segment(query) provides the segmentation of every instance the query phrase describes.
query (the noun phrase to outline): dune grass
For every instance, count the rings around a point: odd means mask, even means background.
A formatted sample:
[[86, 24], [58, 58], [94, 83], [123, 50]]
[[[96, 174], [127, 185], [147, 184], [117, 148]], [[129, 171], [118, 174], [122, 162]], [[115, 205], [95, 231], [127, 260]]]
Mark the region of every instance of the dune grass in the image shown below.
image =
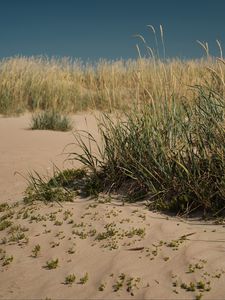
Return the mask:
[[[102, 110], [109, 111], [129, 109], [134, 104], [142, 105], [151, 102], [156, 102], [163, 98], [168, 99], [172, 94], [178, 99], [185, 97], [192, 101], [196, 94], [190, 87], [196, 84], [203, 84], [207, 81], [215, 81], [216, 74], [220, 74], [222, 67], [218, 65], [215, 59], [208, 57], [204, 59], [184, 61], [178, 59], [168, 60], [163, 60], [152, 57], [124, 61], [124, 60], [111, 61], [101, 60], [93, 64], [83, 63], [81, 61], [64, 58], [62, 59], [42, 57], [15, 57], [0, 60], [0, 113], [5, 115], [21, 113], [28, 111], [32, 112], [42, 110], [55, 110], [62, 113], [73, 113], [78, 111], [93, 110]], [[221, 82], [217, 82], [217, 88], [221, 88]], [[214, 70], [210, 72], [205, 72], [206, 68]]]
[[[83, 150], [83, 154], [73, 153], [73, 158], [82, 162], [97, 177], [103, 178], [101, 182], [104, 190], [123, 191], [129, 200], [136, 201], [147, 198], [150, 209], [158, 209], [188, 214], [196, 210], [213, 215], [217, 215], [225, 212], [225, 133], [225, 105], [223, 89], [219, 90], [210, 82], [203, 86], [195, 86], [196, 98], [191, 101], [179, 99], [171, 95], [170, 99], [161, 99], [156, 103], [147, 104], [138, 109], [130, 110], [122, 119], [115, 121], [106, 114], [99, 123], [99, 127], [103, 142], [103, 148], [97, 147], [99, 153], [97, 155], [92, 152], [88, 142], [78, 135], [77, 142]], [[88, 139], [93, 141], [93, 137], [87, 135]], [[216, 77], [218, 81], [224, 79]]]
[[[225, 105], [224, 98], [210, 88], [197, 86], [198, 96], [193, 103], [175, 101], [172, 97], [171, 102], [161, 101], [154, 105], [147, 105], [138, 111], [134, 109], [121, 118], [116, 119], [104, 113], [99, 121], [99, 129], [103, 140], [100, 146], [89, 133], [85, 136], [77, 131], [76, 142], [83, 151], [69, 153], [69, 159], [81, 161], [85, 169], [60, 171], [51, 179], [43, 183], [43, 179], [32, 179], [32, 193], [28, 195], [27, 199], [42, 200], [36, 196], [42, 196], [43, 201], [48, 202], [57, 199], [71, 200], [72, 191], [81, 196], [96, 196], [101, 192], [115, 192], [123, 195], [123, 199], [134, 202], [146, 199], [150, 209], [175, 212], [183, 215], [198, 211], [204, 215], [217, 216], [225, 213], [225, 130]], [[96, 144], [97, 153], [92, 152], [91, 145]], [[53, 197], [49, 200], [49, 191]], [[62, 188], [65, 189], [64, 193], [62, 198]]]
[[[71, 201], [71, 190], [82, 196], [98, 195], [99, 192], [113, 192], [121, 193], [130, 201], [136, 201], [147, 199], [149, 208], [170, 211], [183, 214], [188, 214], [197, 210], [201, 211], [204, 215], [208, 213], [214, 216], [225, 213], [225, 137], [224, 133], [225, 119], [224, 83], [223, 76], [224, 60], [218, 59], [217, 64], [220, 74], [214, 69], [205, 69], [205, 73], [210, 73], [211, 79], [200, 85], [196, 85], [192, 87], [194, 98], [179, 97], [172, 93], [166, 98], [164, 94], [158, 97], [157, 101], [150, 101], [140, 106], [138, 102], [122, 116], [115, 119], [115, 115], [103, 114], [99, 121], [99, 130], [103, 141], [99, 145], [89, 133], [84, 138], [84, 132], [75, 134], [76, 144], [80, 146], [82, 152], [69, 154], [69, 159], [81, 161], [85, 169], [81, 171], [73, 171], [53, 176], [54, 180], [44, 181], [39, 177], [31, 177], [32, 188], [28, 190], [27, 203], [30, 198], [39, 199], [44, 195], [43, 201], [52, 201], [61, 197], [66, 200], [67, 196]], [[61, 181], [66, 175], [69, 179], [66, 187]], [[94, 143], [98, 153], [91, 151]]]
[[[158, 31], [151, 25], [147, 25], [148, 29], [154, 35], [155, 45], [151, 46], [141, 34], [133, 35], [134, 39], [138, 39], [136, 46], [139, 58], [125, 60], [121, 59], [112, 61], [102, 59], [92, 63], [85, 63], [78, 59], [66, 58], [49, 58], [44, 56], [30, 57], [17, 56], [0, 60], [0, 114], [14, 114], [29, 111], [52, 110], [62, 113], [71, 113], [88, 110], [102, 110], [111, 112], [117, 110], [131, 109], [135, 104], [138, 109], [147, 104], [164, 100], [168, 102], [172, 95], [177, 99], [186, 98], [189, 102], [195, 99], [197, 92], [189, 87], [196, 85], [204, 86], [206, 82], [214, 86], [214, 91], [224, 92], [224, 72], [225, 66], [221, 44], [217, 39], [219, 58], [210, 57], [208, 42], [197, 41], [204, 51], [206, 56], [202, 59], [190, 60], [182, 60], [178, 58], [166, 59], [166, 46], [164, 40], [164, 32], [161, 24]], [[161, 36], [156, 36], [159, 31]]]
[[70, 119], [67, 115], [63, 115], [53, 110], [48, 110], [50, 111], [44, 111], [36, 113], [32, 115], [31, 124], [30, 126], [32, 130], [47, 130], [64, 131], [68, 131], [72, 129], [72, 123]]
[[[128, 201], [137, 201], [147, 199], [150, 208], [170, 211], [187, 214], [197, 210], [215, 215], [225, 212], [225, 137], [224, 133], [225, 91], [225, 65], [220, 44], [217, 40], [220, 52], [220, 58], [210, 58], [208, 44], [199, 42], [206, 53], [206, 58], [196, 61], [165, 60], [165, 46], [163, 40], [163, 29], [160, 27], [164, 59], [160, 59], [152, 49], [148, 47], [144, 38], [138, 35], [149, 53], [149, 58], [142, 58], [139, 46], [137, 46], [139, 56], [138, 60], [100, 61], [94, 65], [66, 60], [50, 60], [42, 58], [17, 58], [4, 61], [0, 73], [4, 71], [4, 76], [14, 73], [15, 80], [23, 78], [23, 86], [18, 85], [23, 93], [23, 102], [19, 102], [21, 107], [32, 110], [58, 107], [58, 111], [73, 111], [87, 109], [100, 109], [115, 113], [113, 117], [105, 113], [99, 121], [99, 130], [102, 137], [101, 146], [88, 132], [85, 140], [83, 132], [75, 135], [76, 141], [83, 153], [70, 153], [69, 158], [80, 161], [85, 168], [85, 174], [81, 179], [74, 181], [70, 189], [85, 191], [84, 195], [96, 195], [101, 191], [123, 193]], [[11, 85], [8, 94], [9, 98], [0, 97], [0, 99], [7, 99], [4, 103], [0, 101], [0, 111], [7, 111], [6, 107], [10, 108], [17, 90], [13, 85], [14, 96], [10, 95]], [[125, 113], [115, 119], [115, 114], [118, 109]], [[94, 153], [91, 147], [94, 143], [98, 153]], [[32, 85], [34, 77], [38, 85]], [[29, 87], [24, 83], [29, 82]]]

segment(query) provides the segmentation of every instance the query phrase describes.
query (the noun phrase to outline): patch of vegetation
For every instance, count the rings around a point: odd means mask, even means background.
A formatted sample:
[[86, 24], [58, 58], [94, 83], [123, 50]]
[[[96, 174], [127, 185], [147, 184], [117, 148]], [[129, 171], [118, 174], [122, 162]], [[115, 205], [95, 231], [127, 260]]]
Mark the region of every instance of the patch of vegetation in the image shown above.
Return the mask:
[[105, 283], [101, 283], [98, 288], [99, 291], [104, 291], [106, 286], [106, 284]]
[[126, 275], [123, 273], [121, 273], [118, 278], [118, 279], [114, 285], [113, 286], [113, 291], [116, 292], [120, 290], [123, 286], [125, 281]]
[[190, 291], [194, 292], [192, 291], [198, 290], [202, 292], [209, 292], [211, 289], [210, 285], [210, 281], [206, 282], [200, 281], [196, 281], [198, 282], [191, 282], [188, 284], [184, 283], [183, 281], [180, 286], [183, 290], [184, 289], [189, 292]]
[[5, 203], [1, 203], [0, 206], [0, 212], [4, 212], [9, 209], [9, 207], [8, 203], [4, 202]]
[[88, 173], [84, 170], [86, 169], [66, 169], [62, 171], [55, 167], [54, 169], [54, 173], [53, 177], [49, 180], [49, 185], [53, 186], [54, 187], [60, 186], [68, 188], [70, 187], [72, 188], [76, 188], [76, 183], [78, 184], [80, 179], [81, 181], [87, 174]]
[[32, 257], [36, 258], [40, 252], [41, 248], [39, 244], [35, 245], [35, 246], [32, 250]]
[[126, 232], [125, 235], [129, 238], [131, 238], [135, 236], [141, 236], [139, 237], [144, 238], [145, 234], [145, 228], [132, 228], [131, 230]]
[[200, 293], [196, 295], [195, 300], [201, 300], [203, 296], [203, 295], [204, 294]]
[[67, 252], [69, 254], [74, 254], [75, 253], [75, 249], [72, 247], [70, 247]]
[[71, 285], [71, 284], [75, 282], [76, 278], [77, 277], [73, 274], [69, 274], [71, 275], [66, 276], [65, 280], [65, 284]]
[[127, 289], [127, 292], [131, 294], [131, 296], [134, 296], [134, 290], [135, 288], [138, 289], [138, 283], [140, 283], [141, 279], [140, 277], [135, 278], [133, 277], [129, 277], [126, 282], [127, 287], [126, 291]]
[[86, 272], [84, 276], [80, 278], [80, 279], [79, 283], [83, 285], [84, 284], [86, 284], [89, 279], [89, 276], [87, 272]]
[[117, 234], [118, 232], [118, 230], [114, 227], [116, 226], [115, 223], [109, 223], [104, 226], [106, 230], [106, 231], [99, 233], [97, 235], [95, 239], [96, 240], [100, 241], [103, 240], [110, 238], [111, 238]]
[[13, 217], [14, 213], [14, 211], [10, 210], [9, 211], [0, 217], [0, 222], [5, 221], [3, 220], [11, 219]]
[[34, 172], [34, 174], [30, 173], [29, 175], [28, 182], [28, 186], [25, 192], [24, 203], [28, 204], [32, 203], [36, 201], [41, 201], [45, 203], [54, 202], [59, 202], [68, 201], [72, 202], [73, 200], [74, 195], [72, 191], [70, 191], [59, 184], [58, 186], [52, 183], [52, 180], [49, 180], [40, 176], [37, 172]]
[[34, 130], [47, 130], [64, 131], [68, 131], [72, 129], [72, 125], [71, 121], [69, 117], [65, 115], [61, 115], [61, 114], [54, 110], [47, 110], [37, 113], [36, 113], [32, 116], [31, 125], [31, 129]]
[[50, 270], [55, 269], [58, 267], [58, 263], [59, 261], [57, 257], [56, 259], [54, 259], [47, 261], [45, 266], [43, 267]]
[[80, 239], [86, 239], [88, 236], [88, 234], [83, 231], [74, 230], [73, 229], [72, 234], [79, 236]]
[[[225, 122], [224, 79], [224, 59], [211, 59], [205, 44], [200, 43], [207, 52], [207, 59], [194, 62], [171, 61], [162, 60], [152, 51], [150, 58], [127, 62], [119, 61], [111, 63], [101, 62], [96, 67], [70, 64], [56, 60], [19, 58], [2, 61], [2, 68], [7, 79], [16, 78], [13, 83], [0, 88], [0, 111], [7, 113], [11, 110], [37, 109], [46, 111], [33, 116], [32, 128], [68, 130], [70, 126], [68, 120], [57, 113], [56, 107], [63, 111], [85, 109], [89, 106], [96, 108], [107, 108], [110, 112], [114, 108], [132, 107], [127, 113], [116, 119], [105, 113], [99, 122], [99, 128], [103, 143], [102, 148], [90, 133], [78, 132], [75, 138], [82, 151], [70, 153], [70, 158], [81, 162], [88, 170], [81, 180], [69, 180], [71, 189], [83, 196], [97, 195], [101, 192], [114, 190], [123, 194], [123, 198], [133, 202], [148, 198], [149, 209], [169, 211], [186, 215], [198, 210], [204, 215], [209, 214], [216, 216], [224, 213], [225, 191], [225, 143], [224, 126]], [[70, 199], [68, 191], [57, 184], [54, 188], [42, 182], [40, 189], [28, 189], [25, 199], [27, 201], [39, 200], [48, 202]], [[55, 76], [46, 77], [53, 66]], [[32, 62], [35, 67], [32, 72], [26, 72]], [[35, 85], [38, 77], [43, 84]], [[17, 60], [22, 68], [17, 68], [16, 64]], [[71, 90], [75, 91], [76, 100], [74, 103], [74, 95]], [[44, 73], [36, 70], [49, 70]], [[130, 105], [130, 98], [135, 100]], [[221, 47], [218, 41], [218, 43], [222, 57]], [[146, 46], [145, 40], [139, 35]], [[93, 152], [93, 147], [99, 153]], [[112, 69], [118, 71], [112, 73]], [[47, 110], [51, 107], [52, 111]]]
[[60, 226], [64, 223], [62, 221], [56, 220], [54, 223], [55, 226]]
[[64, 211], [63, 215], [64, 215], [63, 219], [65, 222], [68, 218], [73, 216], [73, 214], [70, 210], [65, 210], [67, 211]]
[[204, 268], [204, 264], [206, 264], [206, 261], [201, 259], [198, 263], [193, 264], [189, 264], [187, 273], [194, 273], [197, 268], [199, 270]]
[[14, 259], [12, 255], [10, 256], [8, 256], [4, 255], [2, 259], [3, 259], [2, 266], [6, 266], [10, 264], [13, 260]]
[[0, 231], [1, 231], [7, 228], [12, 225], [12, 222], [7, 220], [2, 220], [4, 221], [0, 222]]
[[[41, 176], [37, 172], [29, 173], [28, 182], [28, 186], [25, 192], [24, 201], [27, 204], [32, 203], [35, 201], [43, 201], [44, 203], [53, 202], [62, 202], [67, 201], [72, 202], [75, 195], [79, 195], [83, 197], [93, 196], [97, 196], [102, 189], [101, 179], [93, 175], [88, 173], [83, 169], [68, 169], [61, 171], [56, 167], [54, 167], [54, 173], [53, 177], [49, 179]], [[68, 218], [66, 217], [71, 213], [67, 212], [64, 218]]]
[[29, 229], [20, 225], [14, 225], [13, 227], [12, 225], [8, 232], [8, 242], [18, 242], [22, 241], [24, 243], [28, 243], [29, 239], [26, 237], [24, 232], [28, 231]]
[[[110, 187], [117, 191], [123, 191], [127, 196], [137, 201], [144, 198], [149, 199], [149, 208], [176, 212], [188, 214], [196, 210], [202, 211], [203, 215], [207, 213], [216, 214], [222, 213], [224, 208], [225, 194], [224, 176], [225, 172], [225, 137], [224, 133], [225, 113], [224, 115], [225, 105], [223, 94], [213, 90], [211, 86], [195, 86], [196, 98], [193, 102], [175, 100], [172, 96], [168, 99], [144, 106], [138, 111], [136, 107], [127, 113], [125, 118], [115, 120], [105, 114], [98, 125], [103, 141], [103, 151], [90, 134], [87, 134], [88, 143], [80, 136], [75, 137], [82, 150], [83, 154], [75, 153], [71, 154], [75, 160], [82, 162], [90, 171], [94, 175], [94, 179], [101, 178], [101, 184], [106, 189]], [[98, 149], [98, 155], [94, 154], [89, 146], [92, 142]]]

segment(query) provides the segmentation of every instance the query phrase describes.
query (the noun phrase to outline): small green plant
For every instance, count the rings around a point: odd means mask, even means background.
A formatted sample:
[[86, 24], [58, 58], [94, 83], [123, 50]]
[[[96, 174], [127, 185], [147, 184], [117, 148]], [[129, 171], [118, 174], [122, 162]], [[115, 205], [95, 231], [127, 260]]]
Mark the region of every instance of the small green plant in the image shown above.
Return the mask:
[[194, 283], [192, 282], [191, 281], [188, 287], [187, 286], [187, 291], [195, 291], [196, 287]]
[[205, 283], [201, 281], [198, 281], [197, 284], [197, 289], [205, 290]]
[[1, 239], [1, 244], [6, 244], [7, 242], [7, 238], [5, 237]]
[[9, 236], [8, 241], [9, 242], [20, 242], [22, 239], [23, 241], [21, 242], [27, 243], [28, 243], [29, 239], [25, 236], [24, 232], [28, 231], [29, 229], [20, 225], [14, 225], [13, 227], [12, 225], [8, 231]]
[[101, 283], [98, 288], [99, 291], [104, 291], [105, 287], [106, 287], [106, 284], [105, 283]]
[[201, 300], [203, 296], [203, 295], [204, 294], [200, 293], [196, 295], [195, 300]]
[[140, 277], [135, 278], [133, 277], [129, 277], [126, 282], [127, 288], [127, 292], [131, 294], [131, 296], [134, 296], [134, 288], [138, 288], [138, 282], [139, 284], [141, 280]]
[[165, 261], [168, 261], [169, 259], [169, 257], [163, 257], [164, 262]]
[[4, 257], [2, 265], [3, 266], [9, 265], [13, 260], [13, 256], [12, 255], [7, 257], [6, 256]]
[[83, 231], [74, 230], [73, 229], [72, 234], [79, 236], [80, 239], [86, 239], [88, 237], [87, 233], [86, 233]]
[[57, 257], [54, 261], [54, 259], [47, 261], [45, 267], [44, 265], [45, 268], [50, 270], [55, 269], [58, 267], [58, 263], [59, 261]]
[[71, 202], [73, 201], [74, 193], [65, 188], [59, 184], [56, 187], [56, 185], [52, 183], [51, 179], [49, 180], [39, 175], [38, 172], [34, 171], [33, 173], [29, 173], [27, 181], [28, 181], [28, 186], [25, 191], [25, 195], [24, 200], [25, 204], [29, 204], [34, 202], [37, 201], [41, 201], [45, 203], [54, 202], [60, 202], [67, 201]]
[[69, 210], [66, 210], [65, 212], [64, 210], [63, 216], [64, 214], [63, 220], [65, 221], [70, 217], [68, 216], [72, 217], [73, 213]]
[[6, 251], [1, 248], [0, 249], [0, 260], [3, 260], [4, 259], [6, 255]]
[[57, 112], [53, 110], [49, 111], [45, 111], [37, 113], [36, 113], [32, 116], [31, 125], [31, 129], [34, 130], [49, 130], [64, 131], [68, 131], [72, 129], [72, 125], [71, 121], [69, 117], [64, 115], [64, 116]]
[[32, 255], [35, 259], [37, 257], [40, 252], [41, 248], [39, 244], [35, 245], [35, 246], [32, 250]]
[[69, 284], [70, 285], [75, 282], [76, 278], [77, 277], [73, 274], [69, 274], [71, 275], [66, 276], [65, 280], [65, 284]]
[[204, 268], [204, 264], [208, 263], [207, 262], [206, 260], [200, 259], [198, 263], [193, 264], [189, 264], [187, 273], [194, 273], [196, 269], [199, 269], [200, 270]]
[[1, 203], [0, 206], [0, 212], [3, 212], [9, 209], [9, 205], [5, 202], [3, 203]]
[[113, 286], [113, 291], [116, 292], [120, 290], [123, 286], [126, 276], [124, 273], [121, 273], [118, 278], [119, 278]]
[[69, 253], [67, 254], [74, 254], [75, 253], [75, 249], [72, 247], [70, 247], [67, 252]]
[[[75, 195], [91, 195], [86, 193], [89, 188], [89, 183], [90, 179], [88, 173], [83, 169], [68, 169], [61, 171], [54, 165], [53, 175], [50, 179], [42, 176], [36, 171], [30, 172], [27, 179], [28, 183], [28, 186], [25, 192], [24, 202], [27, 204], [31, 203], [35, 201], [42, 201], [46, 203], [51, 202], [60, 202], [67, 201], [72, 202]], [[72, 216], [71, 212], [67, 210], [64, 214], [64, 220], [67, 220], [68, 216]]]
[[134, 236], [141, 236], [139, 237], [144, 238], [145, 234], [145, 228], [131, 228], [133, 229], [125, 233], [128, 238], [132, 238]]
[[0, 231], [1, 231], [9, 227], [10, 225], [11, 227], [12, 222], [7, 220], [2, 220], [4, 221], [0, 222]]
[[95, 240], [98, 240], [99, 241], [114, 237], [118, 232], [117, 228], [116, 230], [116, 225], [113, 221], [113, 223], [109, 223], [104, 226], [104, 227], [106, 230], [100, 233], [99, 232], [95, 238]]
[[55, 226], [60, 226], [64, 223], [62, 221], [56, 220], [54, 223]]
[[0, 222], [5, 221], [3, 220], [11, 219], [13, 217], [14, 213], [14, 211], [10, 210], [9, 211], [5, 213], [5, 214], [0, 217]]
[[80, 279], [79, 283], [83, 285], [84, 284], [86, 284], [89, 278], [89, 276], [87, 272], [86, 272], [84, 276], [80, 278]]
[[53, 242], [55, 241], [51, 242], [50, 241], [51, 248], [54, 248], [59, 246], [61, 244], [58, 242]]

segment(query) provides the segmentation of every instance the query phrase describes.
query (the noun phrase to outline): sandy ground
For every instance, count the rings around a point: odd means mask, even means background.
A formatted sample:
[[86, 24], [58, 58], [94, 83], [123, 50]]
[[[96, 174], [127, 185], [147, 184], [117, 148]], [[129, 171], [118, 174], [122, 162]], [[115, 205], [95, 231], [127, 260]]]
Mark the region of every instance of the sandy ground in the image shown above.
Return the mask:
[[[6, 229], [0, 228], [0, 299], [146, 299], [225, 299], [225, 228], [223, 224], [217, 225], [208, 223], [195, 219], [189, 220], [165, 216], [161, 214], [148, 211], [143, 203], [122, 205], [118, 199], [103, 195], [97, 199], [76, 199], [71, 203], [45, 205], [41, 203], [23, 205], [22, 196], [27, 183], [23, 176], [13, 174], [18, 172], [25, 176], [28, 170], [36, 170], [42, 174], [51, 173], [53, 162], [61, 168], [71, 166], [68, 162], [64, 162], [66, 156], [61, 154], [66, 145], [75, 141], [71, 132], [65, 133], [46, 131], [28, 131], [30, 115], [17, 118], [0, 118], [0, 203], [9, 203], [0, 207], [0, 223], [8, 224]], [[75, 128], [88, 130], [97, 136], [97, 127], [94, 117], [90, 115], [76, 115], [74, 119]]]
[[[17, 200], [22, 194], [27, 185], [27, 183], [23, 176], [27, 177], [28, 172], [35, 170], [43, 175], [52, 174], [53, 164], [54, 164], [61, 169], [71, 167], [72, 163], [68, 161], [64, 161], [69, 157], [65, 154], [78, 148], [74, 146], [70, 146], [68, 145], [75, 142], [73, 132], [59, 132], [39, 130], [29, 130], [31, 115], [26, 115], [21, 117], [6, 118], [0, 117], [0, 193], [1, 197], [0, 201], [8, 201]], [[86, 130], [97, 137], [97, 131], [96, 118], [92, 115], [75, 115], [73, 119], [74, 128], [78, 130]]]

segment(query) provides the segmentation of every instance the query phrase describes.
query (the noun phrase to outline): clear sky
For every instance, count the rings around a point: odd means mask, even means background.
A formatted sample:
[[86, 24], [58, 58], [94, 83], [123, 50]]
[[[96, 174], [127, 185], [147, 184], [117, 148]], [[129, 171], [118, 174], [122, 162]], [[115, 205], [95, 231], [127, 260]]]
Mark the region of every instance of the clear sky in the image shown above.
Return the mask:
[[150, 47], [154, 47], [154, 37], [151, 31], [147, 28], [148, 23], [152, 25], [158, 30], [161, 23], [163, 25], [167, 57], [196, 58], [203, 56], [203, 51], [195, 40], [208, 41], [212, 55], [218, 55], [218, 49], [216, 45], [216, 39], [220, 40], [225, 49], [225, 0], [164, 0], [158, 1], [144, 0], [18, 0], [0, 0], [0, 58], [5, 57], [19, 55], [29, 56], [33, 55], [66, 56], [94, 61], [100, 58], [112, 59], [123, 58], [137, 58], [137, 52], [135, 46], [137, 42], [141, 45], [141, 41], [132, 36], [136, 34], [143, 34]]

